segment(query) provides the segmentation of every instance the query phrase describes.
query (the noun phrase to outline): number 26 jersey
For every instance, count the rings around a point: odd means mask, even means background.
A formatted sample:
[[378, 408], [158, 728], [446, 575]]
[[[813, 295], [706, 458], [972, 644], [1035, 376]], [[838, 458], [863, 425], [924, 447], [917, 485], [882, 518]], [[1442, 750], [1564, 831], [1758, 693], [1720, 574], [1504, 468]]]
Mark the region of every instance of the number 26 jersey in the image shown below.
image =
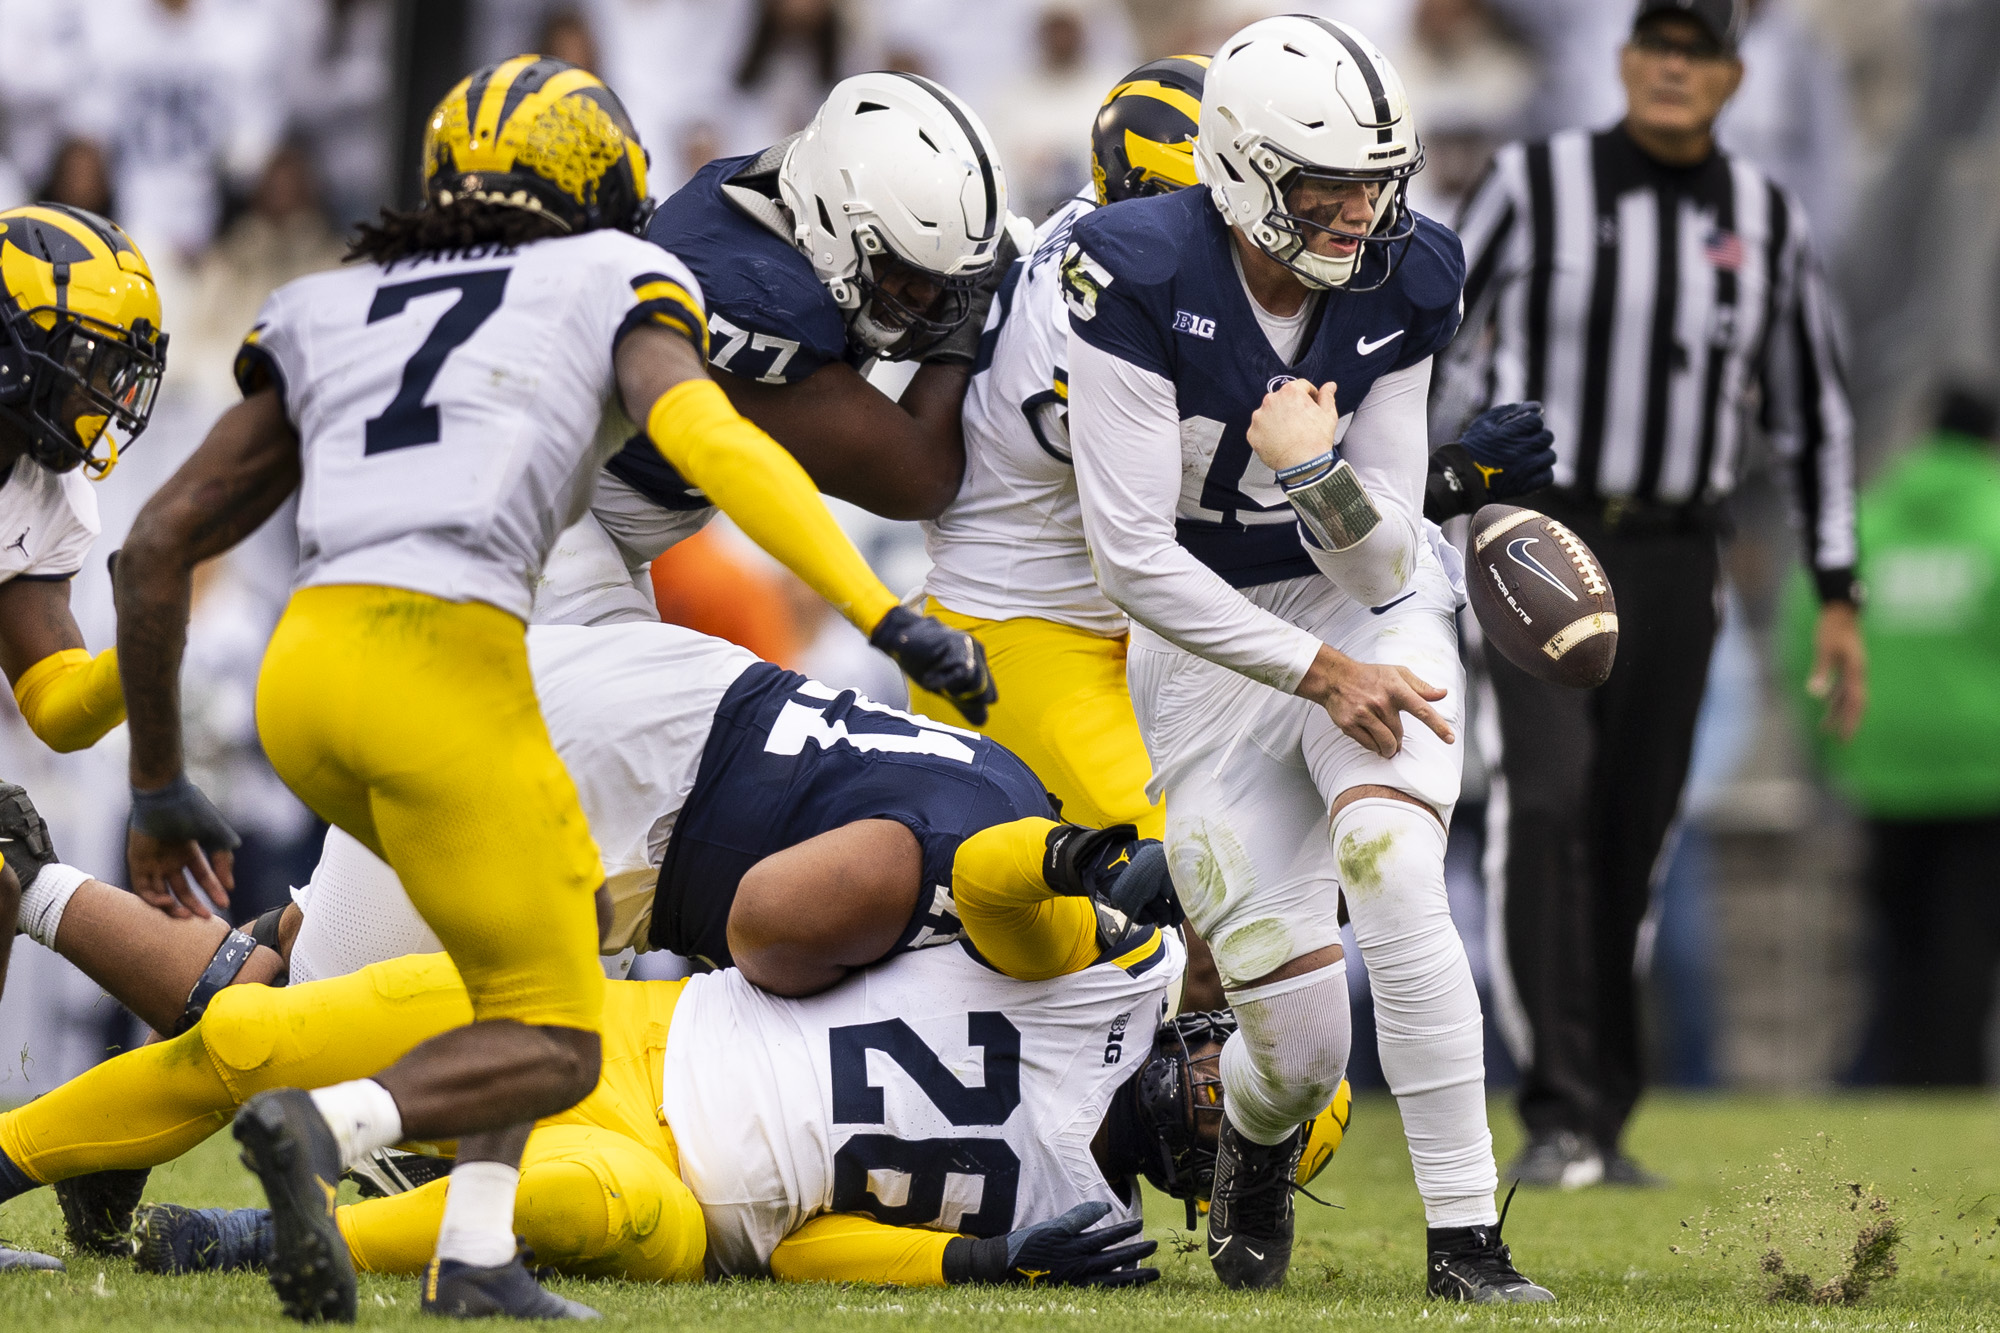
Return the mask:
[[899, 955], [807, 1000], [779, 999], [755, 988], [734, 969], [690, 977], [675, 1007], [664, 1052], [662, 1115], [675, 1137], [681, 1175], [705, 1211], [712, 1275], [762, 1274], [781, 1239], [820, 1213], [859, 1213], [882, 1223], [990, 1237], [1057, 1216], [1080, 1202], [1101, 1201], [1113, 1206], [1107, 1224], [1139, 1215], [1139, 1197], [1122, 1198], [1105, 1179], [1089, 1148], [1114, 1093], [1145, 1061], [1186, 958], [1176, 932], [1152, 930], [1081, 971], [1039, 983], [1010, 979], [956, 944]]
[[634, 430], [616, 404], [613, 353], [625, 334], [650, 323], [678, 332], [702, 349], [705, 325], [699, 287], [684, 265], [658, 246], [627, 234], [603, 230], [514, 246], [486, 245], [386, 266], [362, 263], [296, 280], [271, 295], [237, 358], [236, 377], [246, 394], [270, 380], [301, 440], [300, 565], [295, 585], [360, 584], [395, 586], [455, 601], [478, 600], [527, 619], [535, 581], [558, 534], [584, 513], [600, 466]]

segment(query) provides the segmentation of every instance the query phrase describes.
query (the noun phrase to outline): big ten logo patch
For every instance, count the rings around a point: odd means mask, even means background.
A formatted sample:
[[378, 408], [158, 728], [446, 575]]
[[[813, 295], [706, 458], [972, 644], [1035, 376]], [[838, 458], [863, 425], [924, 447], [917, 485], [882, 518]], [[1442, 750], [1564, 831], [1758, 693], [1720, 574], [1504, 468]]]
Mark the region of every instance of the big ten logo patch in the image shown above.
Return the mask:
[[1176, 331], [1191, 334], [1202, 339], [1213, 340], [1215, 333], [1215, 321], [1184, 310], [1176, 310], [1174, 325]]
[[1123, 1039], [1129, 1023], [1130, 1010], [1118, 1015], [1110, 1027], [1104, 1053], [1103, 1063], [1107, 1066], [1116, 1064], [1122, 1059]]

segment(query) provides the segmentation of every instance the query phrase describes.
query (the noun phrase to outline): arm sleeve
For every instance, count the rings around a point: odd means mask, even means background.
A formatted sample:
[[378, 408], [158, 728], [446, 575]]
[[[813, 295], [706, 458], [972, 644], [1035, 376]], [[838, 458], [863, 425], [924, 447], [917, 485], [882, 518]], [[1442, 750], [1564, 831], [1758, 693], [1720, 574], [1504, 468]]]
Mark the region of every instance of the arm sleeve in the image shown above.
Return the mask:
[[769, 1266], [773, 1277], [784, 1282], [832, 1281], [904, 1286], [943, 1286], [943, 1251], [955, 1237], [953, 1233], [892, 1226], [855, 1214], [824, 1214], [811, 1219], [783, 1239], [772, 1253]]
[[1058, 826], [1048, 819], [1031, 817], [981, 830], [961, 843], [954, 859], [952, 892], [958, 914], [975, 949], [996, 968], [1018, 980], [1039, 981], [1080, 971], [1095, 962], [1100, 952], [1096, 915], [1090, 899], [1052, 893], [1041, 872], [1049, 832]]
[[55, 751], [66, 753], [89, 748], [126, 718], [115, 646], [93, 656], [85, 649], [66, 649], [47, 656], [24, 672], [13, 689], [16, 702], [31, 730]]
[[1834, 305], [1795, 199], [1774, 189], [1773, 197], [1786, 219], [1788, 237], [1779, 284], [1779, 297], [1763, 371], [1767, 420], [1778, 454], [1789, 463], [1793, 479], [1793, 497], [1802, 532], [1805, 558], [1822, 600], [1851, 599], [1857, 558], [1854, 425], [1846, 388]]
[[718, 385], [705, 377], [682, 382], [659, 397], [648, 413], [646, 431], [661, 455], [767, 552], [780, 561], [867, 636], [899, 601], [878, 579], [834, 519], [802, 466], [767, 434], [737, 413]]
[[1073, 331], [1068, 345], [1070, 427], [1085, 533], [1099, 581], [1106, 595], [1135, 620], [1178, 646], [1286, 692], [1296, 689], [1321, 646], [1314, 636], [1251, 603], [1175, 541], [1174, 515], [1182, 484], [1179, 422], [1172, 382], [1101, 349]]
[[1417, 549], [1421, 541], [1425, 482], [1429, 457], [1427, 410], [1432, 361], [1427, 358], [1413, 366], [1390, 373], [1377, 380], [1353, 414], [1341, 443], [1341, 450], [1382, 517], [1369, 535], [1341, 552], [1321, 549], [1301, 524], [1304, 545], [1318, 569], [1363, 605], [1379, 606], [1405, 591], [1417, 566]]

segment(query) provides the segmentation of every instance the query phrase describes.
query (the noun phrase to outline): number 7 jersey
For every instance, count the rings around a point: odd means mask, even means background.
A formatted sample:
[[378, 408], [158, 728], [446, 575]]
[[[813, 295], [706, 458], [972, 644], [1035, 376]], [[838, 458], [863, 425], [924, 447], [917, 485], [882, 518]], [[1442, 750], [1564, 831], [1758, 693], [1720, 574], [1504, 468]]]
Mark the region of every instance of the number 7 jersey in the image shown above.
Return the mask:
[[1110, 1223], [1140, 1215], [1137, 1191], [1125, 1198], [1106, 1181], [1089, 1147], [1116, 1091], [1147, 1059], [1185, 957], [1175, 932], [1135, 931], [1090, 968], [1046, 981], [1017, 981], [986, 965], [961, 945], [899, 955], [807, 1000], [782, 999], [758, 990], [733, 969], [690, 978], [676, 1005], [665, 1046], [661, 1114], [674, 1135], [682, 1176], [704, 1209], [711, 1274], [762, 1274], [783, 1237], [821, 1212], [859, 1213], [886, 1224], [991, 1236], [1055, 1217], [1083, 1201], [1111, 1204]]
[[455, 601], [480, 600], [527, 619], [534, 584], [557, 535], [583, 514], [602, 463], [634, 430], [616, 403], [613, 353], [626, 333], [650, 323], [678, 332], [703, 350], [705, 324], [698, 285], [684, 266], [661, 248], [631, 235], [603, 230], [514, 246], [486, 245], [392, 265], [356, 264], [294, 281], [270, 296], [236, 360], [237, 380], [247, 394], [269, 379], [301, 441], [300, 566], [295, 585], [363, 584], [399, 587]]

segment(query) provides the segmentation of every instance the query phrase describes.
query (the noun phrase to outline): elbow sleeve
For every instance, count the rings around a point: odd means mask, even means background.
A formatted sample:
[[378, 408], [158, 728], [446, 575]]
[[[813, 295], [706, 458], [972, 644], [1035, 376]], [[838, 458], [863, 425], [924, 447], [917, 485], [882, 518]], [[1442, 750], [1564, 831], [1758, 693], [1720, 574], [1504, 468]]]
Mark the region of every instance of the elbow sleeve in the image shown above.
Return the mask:
[[20, 677], [13, 690], [17, 705], [32, 731], [53, 749], [63, 753], [89, 748], [126, 718], [115, 648], [105, 650], [94, 657], [81, 648], [62, 650], [39, 661]]
[[1097, 918], [1090, 898], [1054, 894], [1043, 877], [1042, 868], [1050, 831], [1060, 826], [1049, 819], [1030, 817], [981, 830], [961, 843], [953, 864], [953, 900], [973, 946], [990, 964], [1018, 980], [1038, 981], [1072, 973], [1090, 965], [1098, 957]]
[[955, 1234], [887, 1225], [859, 1215], [825, 1214], [808, 1221], [781, 1241], [770, 1258], [771, 1276], [785, 1282], [830, 1281], [905, 1286], [945, 1286], [943, 1255]]
[[703, 378], [681, 382], [658, 399], [648, 414], [646, 430], [660, 454], [766, 551], [788, 567], [866, 635], [899, 600], [879, 581], [829, 512], [806, 471], [766, 433], [740, 415], [714, 381]]

